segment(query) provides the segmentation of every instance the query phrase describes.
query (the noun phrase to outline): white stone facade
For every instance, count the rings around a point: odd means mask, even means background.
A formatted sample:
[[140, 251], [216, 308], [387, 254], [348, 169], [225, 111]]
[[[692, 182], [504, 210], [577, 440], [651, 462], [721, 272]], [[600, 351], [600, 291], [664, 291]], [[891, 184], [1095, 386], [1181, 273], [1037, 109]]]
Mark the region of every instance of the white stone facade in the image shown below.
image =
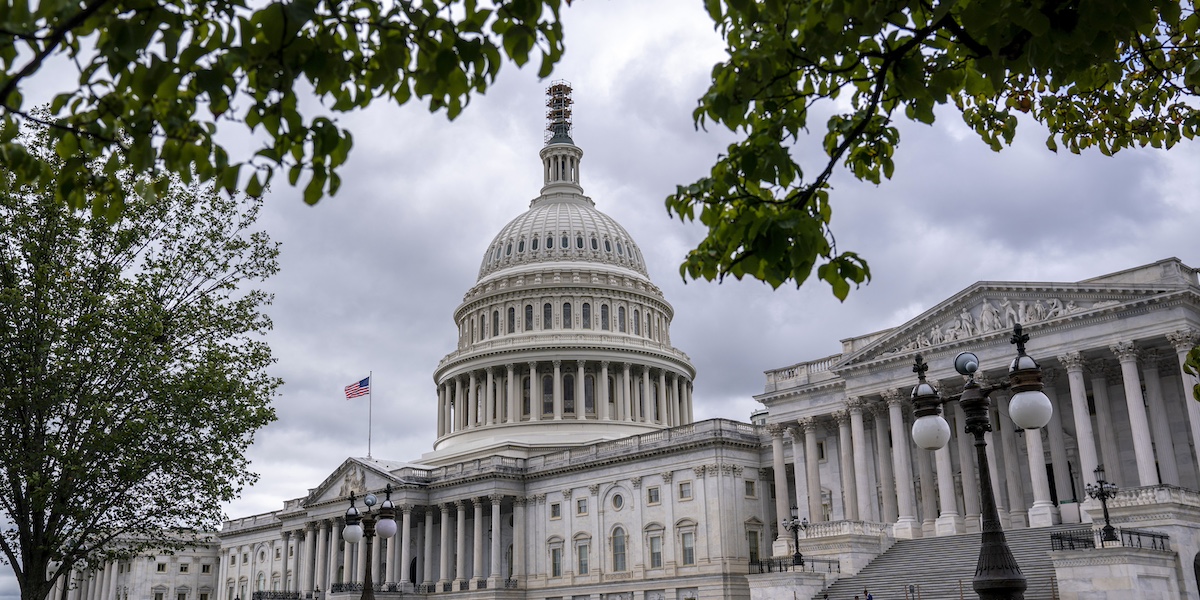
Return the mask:
[[[1011, 359], [1010, 328], [1020, 322], [1032, 337], [1028, 352], [1041, 362], [1056, 414], [1044, 430], [1017, 432], [1007, 415], [1007, 398], [995, 395], [989, 462], [1005, 527], [1024, 527], [1096, 520], [1100, 507], [1083, 493], [1100, 463], [1122, 491], [1111, 504], [1114, 516], [1133, 527], [1160, 528], [1172, 536], [1172, 553], [1130, 552], [1060, 555], [1062, 597], [1126, 597], [1142, 589], [1195, 599], [1200, 513], [1200, 404], [1188, 400], [1180, 359], [1200, 338], [1200, 290], [1196, 271], [1175, 258], [1078, 283], [979, 282], [895, 329], [846, 338], [841, 353], [769, 371], [753, 425], [720, 419], [693, 423], [692, 384], [696, 374], [687, 356], [669, 342], [673, 309], [649, 278], [638, 246], [621, 226], [598, 210], [579, 184], [582, 150], [560, 129], [541, 152], [545, 183], [540, 195], [487, 246], [476, 282], [454, 313], [459, 343], [434, 371], [438, 419], [433, 451], [411, 462], [350, 458], [304, 497], [285, 501], [282, 510], [226, 521], [216, 544], [169, 558], [142, 557], [81, 578], [68, 600], [249, 600], [257, 592], [322, 599], [356, 598], [368, 567], [383, 599], [415, 594], [541, 600], [686, 600], [706, 598], [809, 598], [839, 574], [785, 573], [746, 576], [752, 560], [793, 553], [793, 540], [779, 524], [794, 504], [810, 524], [801, 542], [807, 556], [839, 560], [842, 576], [855, 574], [896, 540], [979, 530], [978, 485], [970, 443], [958, 432], [945, 449], [928, 453], [910, 442], [912, 365], [917, 352], [931, 365], [930, 381], [948, 396], [963, 385], [949, 363], [963, 349], [979, 354], [983, 378], [999, 380]], [[382, 493], [391, 484], [400, 532], [391, 541], [375, 540], [368, 566], [366, 541], [348, 545], [340, 536], [350, 494]], [[1105, 571], [1105, 595], [1086, 595], [1087, 578]], [[962, 411], [952, 401], [944, 410], [954, 432], [962, 431]]]

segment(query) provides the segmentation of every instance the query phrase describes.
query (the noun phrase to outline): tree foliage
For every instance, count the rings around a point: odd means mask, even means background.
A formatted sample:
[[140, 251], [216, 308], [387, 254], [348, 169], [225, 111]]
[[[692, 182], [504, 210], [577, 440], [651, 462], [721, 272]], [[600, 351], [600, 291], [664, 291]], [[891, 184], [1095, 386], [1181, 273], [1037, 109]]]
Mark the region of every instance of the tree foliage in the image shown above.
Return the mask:
[[[21, 184], [37, 182], [74, 208], [87, 204], [115, 219], [130, 196], [117, 173], [163, 169], [188, 181], [212, 182], [232, 195], [240, 187], [257, 198], [276, 172], [283, 170], [293, 186], [304, 180], [304, 199], [311, 204], [339, 189], [338, 173], [352, 146], [352, 136], [330, 117], [383, 100], [403, 105], [415, 96], [454, 119], [473, 93], [484, 93], [507, 58], [520, 65], [539, 53], [543, 77], [562, 54], [558, 0], [398, 0], [390, 3], [365, 0], [54, 0], [0, 2], [0, 126], [0, 159]], [[28, 148], [16, 135], [15, 122], [34, 119], [45, 125], [61, 169]], [[264, 142], [250, 156], [231, 155], [217, 138], [219, 128], [246, 128]], [[38, 119], [22, 95], [35, 82], [63, 86], [53, 98], [50, 119]], [[134, 186], [137, 193], [165, 193], [169, 179], [159, 178]], [[315, 95], [324, 108], [300, 100]], [[81, 168], [99, 160], [103, 169]]]
[[[272, 324], [261, 311], [271, 296], [246, 286], [277, 271], [277, 248], [263, 233], [250, 231], [260, 204], [172, 180], [152, 200], [129, 194], [130, 208], [111, 224], [105, 216], [71, 210], [50, 192], [17, 182], [15, 173], [0, 169], [0, 520], [12, 526], [0, 535], [3, 558], [13, 566], [25, 600], [44, 600], [55, 580], [74, 567], [96, 566], [110, 558], [148, 548], [174, 548], [188, 542], [187, 530], [212, 531], [221, 521], [220, 507], [254, 479], [244, 455], [255, 431], [275, 418], [269, 401], [280, 382], [264, 372], [273, 359], [261, 336]], [[114, 176], [126, 190], [151, 183], [118, 171]], [[21, 140], [31, 150], [47, 139], [44, 133]], [[52, 150], [44, 150], [40, 159], [56, 165]]]
[[[1183, 367], [1185, 371], [1194, 377], [1200, 378], [1200, 345], [1190, 350], [1185, 360]], [[1193, 384], [1193, 398], [1200, 403], [1200, 383]]]
[[[987, 145], [997, 151], [1012, 141], [1022, 112], [1050, 128], [1046, 146], [1078, 153], [1092, 147], [1107, 155], [1135, 146], [1169, 147], [1195, 136], [1200, 125], [1196, 96], [1200, 94], [1200, 16], [1188, 0], [956, 0], [907, 2], [891, 0], [821, 0], [810, 2], [775, 0], [706, 0], [707, 9], [725, 38], [730, 58], [712, 69], [713, 82], [693, 115], [698, 125], [719, 124], [741, 134], [704, 178], [682, 187], [666, 200], [668, 211], [686, 220], [698, 219], [709, 230], [706, 238], [687, 257], [680, 272], [691, 278], [755, 277], [777, 287], [788, 281], [801, 285], [815, 269], [840, 300], [871, 275], [864, 258], [837, 247], [831, 228], [832, 208], [829, 179], [840, 163], [858, 179], [878, 184], [893, 175], [899, 117], [932, 125], [938, 106], [952, 106]], [[803, 170], [792, 147], [808, 133], [812, 111], [834, 111], [825, 124], [823, 164]]]

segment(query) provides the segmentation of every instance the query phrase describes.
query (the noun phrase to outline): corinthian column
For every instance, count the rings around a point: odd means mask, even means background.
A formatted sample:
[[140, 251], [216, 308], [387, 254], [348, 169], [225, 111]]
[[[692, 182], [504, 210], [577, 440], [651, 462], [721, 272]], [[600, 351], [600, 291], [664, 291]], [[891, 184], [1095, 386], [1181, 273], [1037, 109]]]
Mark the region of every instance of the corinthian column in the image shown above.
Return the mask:
[[888, 434], [887, 407], [881, 403], [872, 403], [871, 410], [874, 420], [875, 439], [879, 472], [879, 481], [882, 493], [881, 522], [894, 523], [898, 516], [897, 510], [894, 473]]
[[873, 520], [874, 496], [869, 489], [870, 481], [868, 474], [868, 455], [863, 417], [865, 402], [862, 398], [852, 397], [845, 402], [850, 416], [851, 434], [853, 449], [853, 459], [855, 479], [855, 493], [857, 501], [857, 512], [863, 520]]
[[822, 490], [820, 481], [818, 443], [816, 436], [817, 422], [814, 417], [808, 417], [797, 420], [803, 433], [805, 442], [805, 455], [809, 513], [810, 522], [821, 522], [826, 520], [822, 508]]
[[[1099, 462], [1106, 466], [1106, 477], [1118, 485], [1134, 485], [1123, 477], [1123, 469], [1119, 458], [1120, 454], [1116, 436], [1116, 429], [1112, 415], [1112, 404], [1108, 395], [1109, 383], [1119, 383], [1120, 375], [1120, 368], [1111, 366], [1106, 360], [1098, 358], [1086, 361], [1091, 381], [1096, 419], [1096, 429], [1100, 457]], [[1088, 470], [1083, 473], [1085, 482], [1094, 483], [1094, 473]]]
[[857, 485], [855, 479], [853, 449], [851, 437], [851, 427], [849, 411], [839, 411], [832, 414], [838, 426], [838, 442], [839, 464], [841, 476], [843, 503], [843, 518], [847, 520], [859, 520], [857, 496]]
[[553, 378], [552, 382], [553, 392], [553, 420], [562, 420], [564, 411], [563, 406], [563, 391], [561, 369], [561, 360], [553, 360]]
[[910, 436], [904, 425], [903, 400], [898, 390], [890, 389], [882, 392], [882, 396], [888, 407], [890, 427], [892, 434], [893, 453], [892, 453], [897, 494], [898, 519], [893, 528], [894, 536], [898, 539], [911, 539], [921, 537], [921, 527], [915, 517], [914, 489], [909, 450], [909, 442]]
[[1139, 485], [1146, 486], [1159, 484], [1149, 423], [1144, 404], [1137, 367], [1138, 349], [1132, 341], [1125, 341], [1111, 345], [1110, 350], [1117, 355], [1120, 362], [1131, 430], [1132, 430]]
[[775, 500], [777, 535], [773, 548], [773, 555], [778, 556], [784, 556], [790, 553], [789, 544], [782, 522], [791, 516], [787, 501], [789, 496], [785, 469], [783, 446], [783, 436], [786, 428], [780, 424], [768, 424], [767, 429], [771, 437], [773, 466], [773, 474], [776, 491]]
[[959, 401], [954, 401], [953, 404], [956, 433], [955, 437], [958, 446], [963, 496], [964, 518], [964, 530], [969, 533], [975, 533], [981, 531], [979, 486], [973, 441], [970, 436], [964, 435], [966, 419], [964, 411]]
[[1094, 434], [1088, 406], [1086, 386], [1084, 378], [1084, 360], [1081, 352], [1069, 352], [1058, 357], [1059, 362], [1066, 368], [1071, 399], [1072, 414], [1076, 435], [1076, 443], [1078, 451], [1081, 471], [1081, 478], [1084, 484], [1094, 484], [1094, 471], [1098, 463]]
[[600, 361], [601, 370], [597, 384], [596, 405], [597, 418], [602, 421], [607, 421], [613, 418], [609, 412], [609, 392], [608, 371], [609, 361]]
[[1178, 486], [1180, 481], [1177, 463], [1174, 454], [1174, 445], [1172, 439], [1170, 422], [1162, 395], [1160, 377], [1158, 368], [1159, 358], [1157, 350], [1151, 349], [1141, 353], [1140, 359], [1151, 428], [1153, 435], [1153, 442], [1158, 458], [1158, 472], [1161, 478], [1161, 483]]
[[1193, 398], [1194, 387], [1197, 383], [1197, 378], [1184, 370], [1183, 366], [1191, 349], [1200, 343], [1200, 332], [1193, 329], [1181, 329], [1166, 335], [1168, 340], [1173, 346], [1177, 354], [1180, 370], [1183, 402], [1186, 408], [1192, 444], [1191, 460], [1193, 469], [1200, 468], [1200, 437], [1200, 403]]

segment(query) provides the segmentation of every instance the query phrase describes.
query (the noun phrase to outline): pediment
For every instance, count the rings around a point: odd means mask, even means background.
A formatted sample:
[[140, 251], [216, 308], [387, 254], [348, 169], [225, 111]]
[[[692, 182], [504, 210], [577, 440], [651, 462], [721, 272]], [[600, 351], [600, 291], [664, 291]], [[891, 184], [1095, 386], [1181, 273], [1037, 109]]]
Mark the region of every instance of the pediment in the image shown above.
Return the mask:
[[1137, 285], [1099, 286], [1093, 282], [1052, 284], [1043, 283], [979, 282], [951, 297], [844, 358], [832, 370], [841, 371], [893, 359], [908, 359], [918, 352], [954, 346], [964, 341], [1008, 336], [1016, 323], [1024, 326], [1050, 324], [1091, 318], [1110, 311], [1120, 311], [1124, 306], [1140, 304], [1177, 291], [1183, 286], [1161, 285]]
[[360, 497], [369, 491], [378, 490], [389, 484], [397, 483], [396, 479], [386, 470], [379, 467], [375, 462], [352, 457], [347, 459], [317, 487], [311, 489], [304, 503], [307, 507], [326, 502], [346, 499], [352, 492]]

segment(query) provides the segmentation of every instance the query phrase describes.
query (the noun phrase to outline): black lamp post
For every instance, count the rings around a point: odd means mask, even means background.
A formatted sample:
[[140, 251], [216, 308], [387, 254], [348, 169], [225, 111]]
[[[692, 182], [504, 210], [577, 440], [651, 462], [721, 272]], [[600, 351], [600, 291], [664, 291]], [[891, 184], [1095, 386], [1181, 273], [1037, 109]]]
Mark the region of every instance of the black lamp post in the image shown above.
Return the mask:
[[377, 500], [373, 494], [368, 494], [362, 499], [368, 510], [362, 515], [355, 506], [356, 497], [354, 493], [350, 494], [351, 506], [345, 514], [345, 526], [342, 533], [343, 539], [350, 543], [354, 544], [365, 538], [365, 571], [361, 600], [374, 600], [372, 541], [376, 534], [385, 539], [393, 537], [397, 531], [394, 506], [390, 499], [391, 487], [389, 483], [385, 489], [386, 497], [377, 513], [371, 513], [370, 508], [376, 504]]
[[[1027, 582], [1009, 547], [1000, 522], [987, 459], [985, 433], [991, 431], [989, 394], [998, 389], [1008, 388], [1015, 392], [1010, 402], [1010, 418], [1023, 429], [1038, 429], [1048, 423], [1052, 410], [1048, 397], [1042, 392], [1041, 370], [1039, 365], [1025, 353], [1024, 345], [1029, 338], [1017, 323], [1010, 342], [1017, 345], [1018, 354], [1009, 367], [1009, 382], [985, 389], [973, 377], [979, 366], [979, 358], [971, 352], [962, 352], [954, 359], [955, 370], [968, 378], [959, 400], [965, 416], [965, 432], [973, 435], [979, 476], [982, 525], [982, 540], [973, 587], [981, 600], [1023, 600]], [[928, 367], [918, 354], [913, 371], [918, 374], [918, 383], [911, 394], [916, 418], [912, 429], [913, 441], [924, 449], [934, 450], [945, 446], [949, 439], [950, 430], [941, 414], [943, 400], [924, 377]]]
[[794, 546], [793, 565], [800, 566], [804, 566], [804, 560], [798, 545], [798, 535], [800, 530], [807, 529], [808, 523], [807, 518], [802, 519], [798, 518], [798, 508], [795, 506], [791, 506], [791, 518], [782, 522], [785, 528], [793, 533]]
[[1115, 528], [1111, 525], [1109, 512], [1107, 506], [1107, 500], [1114, 498], [1118, 490], [1116, 485], [1105, 480], [1105, 471], [1101, 463], [1094, 471], [1096, 484], [1087, 484], [1085, 488], [1088, 495], [1101, 502], [1105, 524], [1102, 530], [1101, 542], [1114, 542], [1119, 541], [1115, 533]]

